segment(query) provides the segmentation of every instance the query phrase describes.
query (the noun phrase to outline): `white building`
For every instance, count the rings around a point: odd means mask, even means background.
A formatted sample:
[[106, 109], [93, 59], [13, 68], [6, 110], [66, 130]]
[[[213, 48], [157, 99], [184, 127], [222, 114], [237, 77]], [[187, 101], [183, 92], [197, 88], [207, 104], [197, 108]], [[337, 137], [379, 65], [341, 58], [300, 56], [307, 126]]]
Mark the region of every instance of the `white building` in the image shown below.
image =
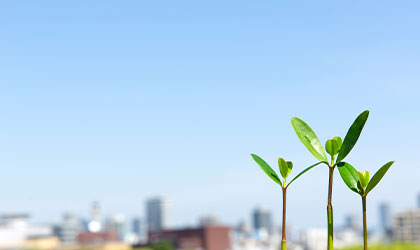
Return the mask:
[[301, 232], [300, 236], [300, 240], [301, 244], [305, 250], [325, 250], [327, 247], [327, 243], [328, 233], [327, 229], [323, 228], [314, 228], [316, 229], [311, 229]]
[[394, 218], [393, 233], [393, 240], [403, 242], [411, 242], [420, 243], [420, 209], [416, 210], [408, 211], [397, 213]]
[[74, 244], [77, 242], [77, 235], [81, 232], [83, 228], [81, 219], [76, 215], [71, 213], [67, 213], [63, 215], [62, 220], [60, 224], [57, 229], [57, 235], [60, 239], [61, 243], [69, 245]]
[[31, 225], [29, 222], [29, 216], [26, 214], [9, 214], [0, 216], [0, 248], [13, 248], [18, 247], [23, 245], [27, 239], [35, 237], [45, 237], [53, 235], [53, 230], [52, 226], [46, 225]]

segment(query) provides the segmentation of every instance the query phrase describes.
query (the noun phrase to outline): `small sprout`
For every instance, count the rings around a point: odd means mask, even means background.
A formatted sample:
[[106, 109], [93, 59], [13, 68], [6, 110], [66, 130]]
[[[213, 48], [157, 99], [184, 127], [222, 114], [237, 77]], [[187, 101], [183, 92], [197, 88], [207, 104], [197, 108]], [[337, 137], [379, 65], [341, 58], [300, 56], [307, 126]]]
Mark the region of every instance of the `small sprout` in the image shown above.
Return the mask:
[[283, 158], [279, 158], [278, 161], [279, 168], [281, 175], [285, 180], [290, 172], [289, 169], [288, 161], [287, 163]]
[[364, 189], [366, 188], [369, 182], [370, 176], [368, 171], [364, 171], [363, 173], [359, 172], [357, 172], [357, 173], [359, 180], [360, 186]]
[[[291, 120], [292, 125], [299, 139], [310, 152], [314, 156], [320, 161], [328, 165], [330, 169], [329, 174], [329, 182], [327, 212], [328, 234], [327, 250], [333, 250], [333, 222], [332, 199], [333, 173], [336, 165], [338, 165], [350, 152], [356, 143], [367, 120], [369, 114], [369, 110], [364, 110], [355, 120], [349, 129], [343, 141], [340, 137], [335, 137], [327, 141], [325, 145], [325, 150], [315, 133], [308, 124], [299, 118], [293, 117]], [[352, 191], [358, 192], [357, 181], [354, 183], [356, 187], [352, 187]], [[329, 163], [325, 151], [331, 155], [331, 161]], [[356, 173], [355, 178], [358, 178]]]
[[275, 182], [280, 185], [282, 189], [283, 199], [283, 212], [282, 231], [282, 235], [281, 250], [287, 250], [286, 237], [286, 195], [287, 189], [291, 183], [292, 183], [302, 175], [314, 167], [320, 164], [322, 162], [319, 162], [305, 169], [296, 176], [286, 185], [286, 179], [289, 175], [293, 167], [293, 163], [290, 161], [286, 161], [282, 158], [278, 158], [278, 162], [279, 168], [280, 173], [283, 178], [283, 184], [281, 181], [276, 172], [261, 158], [254, 154], [250, 154], [255, 161], [268, 176]]
[[330, 154], [331, 157], [333, 157], [338, 153], [339, 149], [339, 145], [336, 140], [332, 139], [328, 140], [327, 141], [325, 147], [326, 150], [328, 154]]
[[380, 181], [394, 162], [390, 161], [380, 168], [370, 180], [370, 176], [368, 171], [360, 172], [348, 163], [344, 162], [339, 162], [338, 167], [341, 176], [346, 185], [353, 191], [357, 193], [361, 196], [362, 200], [363, 218], [363, 226], [364, 250], [367, 250], [367, 244], [368, 246], [367, 237], [367, 230], [366, 207], [366, 199], [367, 195]]
[[[362, 196], [366, 196], [379, 182], [383, 177], [395, 161], [390, 161], [380, 168], [371, 179], [368, 171], [364, 171], [363, 173], [359, 172], [352, 166], [346, 162], [342, 162], [338, 164], [338, 169], [342, 178], [345, 183], [349, 188], [357, 193]], [[363, 190], [359, 188], [359, 186], [363, 188]]]

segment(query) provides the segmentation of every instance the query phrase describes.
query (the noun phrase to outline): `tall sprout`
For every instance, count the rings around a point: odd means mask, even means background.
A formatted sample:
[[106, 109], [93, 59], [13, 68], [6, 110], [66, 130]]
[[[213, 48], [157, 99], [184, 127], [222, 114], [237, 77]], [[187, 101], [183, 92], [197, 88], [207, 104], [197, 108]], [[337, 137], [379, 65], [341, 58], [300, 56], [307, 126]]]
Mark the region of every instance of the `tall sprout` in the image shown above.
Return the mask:
[[368, 171], [360, 172], [356, 170], [353, 166], [346, 162], [342, 162], [338, 164], [338, 169], [343, 180], [348, 187], [353, 191], [360, 195], [362, 200], [363, 222], [363, 230], [364, 246], [364, 250], [368, 250], [367, 231], [366, 208], [366, 198], [368, 194], [380, 181], [394, 162], [390, 161], [380, 168], [370, 180], [370, 175]]
[[282, 233], [281, 250], [287, 250], [286, 231], [286, 195], [288, 187], [297, 179], [302, 175], [317, 165], [321, 163], [321, 161], [305, 169], [301, 172], [287, 184], [287, 178], [292, 170], [294, 164], [290, 161], [286, 161], [282, 158], [278, 159], [279, 170], [282, 177], [282, 179], [280, 179], [276, 172], [261, 158], [255, 154], [251, 154], [252, 157], [265, 173], [276, 183], [281, 186], [282, 192], [283, 207], [282, 216]]
[[330, 153], [330, 161], [327, 157], [324, 148], [315, 133], [307, 123], [297, 117], [293, 117], [291, 120], [293, 127], [299, 139], [310, 152], [314, 156], [321, 162], [325, 164], [329, 167], [328, 201], [327, 206], [328, 241], [327, 248], [329, 250], [333, 250], [333, 214], [332, 197], [333, 177], [334, 169], [350, 152], [356, 143], [359, 137], [369, 115], [369, 111], [367, 109], [358, 116], [349, 129], [343, 141], [340, 137], [335, 137], [332, 139], [326, 141], [325, 148], [329, 155]]

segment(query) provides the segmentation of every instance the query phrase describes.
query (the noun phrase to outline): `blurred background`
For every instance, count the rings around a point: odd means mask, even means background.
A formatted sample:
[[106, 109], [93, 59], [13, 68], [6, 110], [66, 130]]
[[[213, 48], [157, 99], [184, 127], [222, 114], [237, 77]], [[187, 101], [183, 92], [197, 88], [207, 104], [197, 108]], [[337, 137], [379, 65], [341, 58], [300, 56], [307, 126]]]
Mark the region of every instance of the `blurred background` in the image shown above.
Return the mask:
[[[249, 155], [256, 152], [275, 168], [278, 156], [294, 161], [294, 175], [316, 161], [299, 141], [292, 128], [289, 118], [297, 116], [309, 123], [322, 142], [335, 136], [344, 137], [349, 127], [360, 112], [369, 108], [371, 114], [357, 145], [346, 159], [358, 169], [374, 172], [386, 162], [395, 160], [395, 164], [369, 198], [367, 211], [370, 242], [389, 244], [393, 242], [420, 243], [420, 132], [420, 49], [419, 1], [356, 1], [348, 2], [326, 1], [180, 1], [0, 1], [0, 82], [0, 248], [14, 249], [19, 248], [44, 249], [73, 248], [128, 249], [132, 248], [225, 250], [230, 249], [279, 249], [281, 210], [281, 191], [258, 167]], [[325, 250], [328, 168], [320, 165], [289, 188], [288, 196], [288, 225], [289, 249]], [[337, 248], [362, 244], [360, 198], [344, 185], [337, 172], [335, 176], [333, 199]], [[411, 249], [408, 245], [393, 246]]]

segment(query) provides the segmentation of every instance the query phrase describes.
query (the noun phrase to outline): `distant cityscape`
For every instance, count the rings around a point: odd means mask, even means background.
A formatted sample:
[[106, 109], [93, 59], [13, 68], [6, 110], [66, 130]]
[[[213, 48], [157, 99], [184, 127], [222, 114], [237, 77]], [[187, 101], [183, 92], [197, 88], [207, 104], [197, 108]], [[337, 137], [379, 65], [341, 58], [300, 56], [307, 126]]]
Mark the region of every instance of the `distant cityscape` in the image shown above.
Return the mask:
[[[162, 240], [171, 242], [177, 249], [234, 250], [264, 250], [279, 249], [281, 230], [274, 225], [271, 212], [263, 207], [256, 207], [250, 214], [250, 222], [244, 221], [234, 225], [227, 225], [220, 221], [216, 215], [208, 214], [197, 218], [197, 226], [185, 228], [173, 228], [169, 226], [169, 212], [168, 200], [164, 197], [154, 197], [145, 201], [145, 208], [144, 217], [127, 218], [123, 213], [104, 218], [100, 202], [94, 201], [89, 206], [90, 215], [88, 219], [72, 213], [64, 213], [60, 221], [50, 224], [43, 225], [31, 224], [29, 214], [1, 214], [0, 219], [0, 249], [19, 248], [56, 249], [61, 247], [78, 246], [106, 246], [106, 249], [131, 249], [135, 247], [145, 247]], [[378, 207], [380, 223], [379, 229], [369, 231], [368, 235], [370, 242], [379, 242], [383, 243], [396, 241], [401, 242], [420, 243], [420, 193], [417, 197], [417, 207], [410, 210], [400, 212], [393, 214], [388, 203], [381, 203]], [[296, 250], [324, 250], [326, 246], [327, 228], [311, 228], [295, 233], [292, 229], [287, 233], [289, 241], [289, 249]], [[360, 219], [357, 214], [352, 214], [345, 217], [345, 224], [336, 228], [334, 237], [338, 248], [360, 244], [362, 240], [362, 230]]]

